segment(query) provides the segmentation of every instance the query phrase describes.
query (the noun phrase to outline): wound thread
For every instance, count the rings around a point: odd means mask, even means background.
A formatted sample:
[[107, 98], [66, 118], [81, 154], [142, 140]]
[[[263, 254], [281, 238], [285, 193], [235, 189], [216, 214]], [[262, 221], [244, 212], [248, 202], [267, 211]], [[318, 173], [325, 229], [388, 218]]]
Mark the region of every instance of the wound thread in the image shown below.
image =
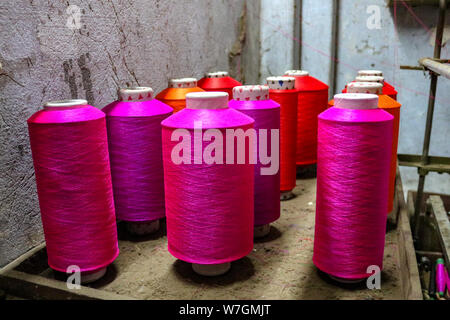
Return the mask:
[[317, 191], [316, 219], [313, 262], [321, 270], [335, 277], [346, 279], [360, 279], [368, 277], [371, 273], [366, 269], [370, 266], [376, 266], [382, 269], [385, 235], [390, 159], [392, 143], [393, 117], [385, 111], [377, 108], [378, 96], [370, 94], [348, 94], [335, 95], [335, 107], [330, 108], [319, 115], [318, 142]]
[[109, 160], [105, 117], [102, 111], [88, 105], [85, 100], [51, 101], [42, 109], [27, 119], [41, 214], [46, 243], [49, 266], [54, 270], [65, 272], [70, 265], [77, 265], [82, 272], [98, 270], [110, 264], [119, 254]]
[[141, 222], [156, 220], [165, 217], [164, 196], [164, 183], [162, 158], [161, 127], [160, 122], [172, 114], [173, 109], [167, 105], [153, 98], [153, 91], [150, 87], [122, 88], [119, 93], [119, 100], [108, 105], [102, 109], [106, 116], [109, 149], [116, 215], [119, 220]]

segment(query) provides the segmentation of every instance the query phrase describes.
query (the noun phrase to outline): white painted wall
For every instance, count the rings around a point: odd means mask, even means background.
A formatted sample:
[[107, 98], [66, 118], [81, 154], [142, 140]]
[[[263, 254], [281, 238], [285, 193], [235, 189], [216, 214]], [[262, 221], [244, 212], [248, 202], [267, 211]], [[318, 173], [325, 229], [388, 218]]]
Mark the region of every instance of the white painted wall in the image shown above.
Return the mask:
[[[437, 7], [424, 6], [411, 8], [416, 18], [397, 0], [397, 27], [394, 26], [394, 9], [387, 7], [385, 0], [341, 0], [339, 28], [337, 83], [336, 93], [341, 91], [345, 84], [353, 80], [358, 69], [380, 69], [384, 71], [386, 80], [395, 86], [399, 92], [398, 100], [402, 105], [399, 144], [398, 153], [421, 154], [426, 116], [429, 87], [429, 77], [421, 71], [408, 71], [399, 69], [399, 65], [416, 65], [419, 58], [433, 55], [434, 30], [437, 18]], [[332, 6], [332, 0], [303, 0], [302, 19], [302, 69], [308, 70], [311, 75], [327, 83], [330, 65]], [[273, 20], [267, 25], [261, 28], [271, 40], [270, 47], [272, 48], [262, 61], [261, 69], [263, 73], [273, 66], [276, 74], [292, 67], [292, 61], [286, 54], [292, 52], [292, 39], [288, 27], [277, 29], [277, 25], [288, 25], [280, 18], [294, 15], [286, 12], [290, 8], [290, 0], [289, 6], [283, 9], [282, 14], [273, 13], [274, 8], [262, 7], [262, 16], [271, 16], [279, 21]], [[450, 80], [441, 78], [438, 83], [430, 155], [443, 156], [450, 156]], [[431, 173], [426, 178], [425, 190], [450, 194], [450, 176]], [[418, 177], [416, 168], [400, 167], [405, 190], [417, 188]], [[379, 13], [380, 29], [368, 29], [368, 23], [373, 23], [373, 14]], [[450, 10], [447, 10], [447, 27], [445, 39], [450, 39]], [[448, 42], [442, 50], [442, 57], [450, 58], [450, 50]]]
[[[291, 69], [293, 64], [294, 42], [294, 0], [272, 1], [274, 0], [261, 0], [260, 39], [261, 37], [261, 57], [260, 82], [265, 83], [265, 77], [283, 75], [287, 69]], [[285, 66], [291, 66], [288, 68]]]

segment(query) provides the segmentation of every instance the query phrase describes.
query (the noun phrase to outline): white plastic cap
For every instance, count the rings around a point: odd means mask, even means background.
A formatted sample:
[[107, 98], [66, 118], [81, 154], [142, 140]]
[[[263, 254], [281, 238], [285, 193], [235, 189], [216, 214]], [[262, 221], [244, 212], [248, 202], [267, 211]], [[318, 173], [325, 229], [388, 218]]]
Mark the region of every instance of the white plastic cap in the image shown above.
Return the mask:
[[228, 108], [228, 99], [229, 95], [225, 92], [214, 92], [194, 92], [186, 94], [186, 109], [221, 109]]
[[350, 93], [342, 93], [334, 95], [334, 106], [338, 108], [347, 109], [378, 109], [378, 96], [374, 94]]
[[382, 90], [383, 86], [381, 83], [373, 82], [352, 82], [348, 84], [347, 85], [347, 92], [350, 93], [364, 93], [377, 94], [382, 94]]
[[83, 99], [69, 99], [65, 100], [62, 100], [50, 101], [44, 104], [44, 108], [46, 109], [61, 108], [74, 107], [86, 105], [88, 104], [87, 100]]
[[384, 84], [384, 78], [380, 76], [357, 76], [355, 79], [355, 81], [360, 82], [375, 82], [379, 83]]
[[238, 86], [233, 88], [233, 98], [238, 101], [251, 101], [268, 100], [269, 98], [269, 87], [265, 85], [246, 85], [242, 86]]
[[209, 72], [205, 74], [205, 77], [208, 78], [218, 78], [227, 77], [229, 75], [228, 72], [224, 71], [219, 71], [215, 72]]
[[266, 82], [267, 80], [267, 84], [270, 89], [283, 90], [290, 90], [294, 89], [295, 83], [295, 78], [293, 77], [279, 76], [275, 76], [273, 77], [267, 77]]
[[170, 79], [168, 84], [169, 88], [192, 88], [197, 86], [197, 79], [195, 78], [181, 78], [177, 79]]
[[304, 70], [287, 70], [285, 73], [285, 75], [292, 76], [308, 76], [309, 74], [309, 72]]
[[358, 76], [383, 76], [383, 72], [379, 70], [359, 70], [358, 72]]
[[119, 91], [119, 100], [122, 101], [145, 101], [153, 99], [153, 89], [149, 87], [131, 87], [129, 88], [120, 88]]

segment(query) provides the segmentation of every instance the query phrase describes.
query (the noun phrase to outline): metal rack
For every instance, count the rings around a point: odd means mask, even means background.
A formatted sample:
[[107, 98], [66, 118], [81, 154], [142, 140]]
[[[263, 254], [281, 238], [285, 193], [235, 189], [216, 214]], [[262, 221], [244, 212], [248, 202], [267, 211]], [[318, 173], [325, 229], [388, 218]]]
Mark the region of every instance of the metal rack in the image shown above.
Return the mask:
[[422, 58], [418, 61], [420, 66], [401, 66], [400, 69], [411, 70], [417, 70], [428, 71], [431, 75], [426, 124], [424, 138], [422, 155], [398, 154], [399, 165], [404, 166], [410, 166], [418, 168], [419, 179], [415, 204], [413, 222], [412, 220], [414, 238], [417, 242], [421, 228], [421, 210], [423, 202], [425, 178], [429, 171], [441, 173], [450, 173], [450, 158], [446, 157], [439, 157], [429, 156], [429, 150], [434, 111], [438, 77], [443, 76], [450, 80], [450, 59], [441, 59], [441, 49], [444, 29], [447, 4], [447, 0], [439, 0], [439, 10], [433, 58]]

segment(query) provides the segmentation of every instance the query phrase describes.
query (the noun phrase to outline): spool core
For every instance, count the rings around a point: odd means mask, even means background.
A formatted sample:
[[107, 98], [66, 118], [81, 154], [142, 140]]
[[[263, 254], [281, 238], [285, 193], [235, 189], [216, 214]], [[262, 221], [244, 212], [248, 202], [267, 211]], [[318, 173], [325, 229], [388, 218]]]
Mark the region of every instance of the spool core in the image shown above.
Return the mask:
[[205, 77], [208, 78], [219, 78], [228, 77], [229, 75], [227, 71], [218, 71], [216, 72], [209, 72], [205, 74]]
[[358, 76], [378, 76], [383, 77], [383, 72], [379, 70], [359, 70], [358, 72]]
[[118, 96], [119, 94], [119, 100], [127, 102], [144, 101], [152, 100], [153, 98], [153, 89], [149, 87], [132, 87], [128, 88], [120, 88], [119, 91]]
[[254, 228], [254, 238], [260, 238], [264, 237], [270, 233], [270, 224], [264, 224], [266, 225], [256, 226]]
[[285, 75], [290, 76], [294, 76], [298, 77], [303, 76], [309, 76], [309, 72], [304, 70], [287, 70], [285, 73]]
[[65, 100], [58, 100], [46, 102], [44, 105], [44, 109], [48, 109], [46, 110], [53, 109], [72, 108], [77, 107], [84, 106], [88, 104], [87, 100], [83, 99], [69, 99]]
[[107, 269], [107, 267], [106, 267], [92, 271], [85, 272], [81, 272], [80, 279], [81, 284], [88, 284], [96, 281], [103, 277], [106, 273]]
[[349, 109], [358, 109], [362, 110], [367, 109], [378, 109], [378, 96], [374, 94], [352, 93], [343, 93], [334, 95], [334, 105], [336, 108]]
[[373, 82], [352, 82], [347, 84], [347, 93], [365, 93], [378, 94], [376, 95], [382, 94], [382, 90], [383, 86], [381, 83]]
[[375, 82], [379, 83], [384, 84], [384, 78], [380, 76], [357, 76], [355, 79], [356, 82]]
[[197, 86], [197, 79], [195, 78], [180, 78], [178, 79], [170, 79], [169, 82], [168, 87], [171, 88], [193, 88]]
[[222, 275], [229, 271], [231, 267], [231, 263], [229, 262], [225, 262], [227, 263], [215, 264], [197, 264], [193, 263], [192, 265], [192, 269], [198, 274], [204, 276], [217, 276]]
[[211, 91], [207, 92], [193, 92], [186, 94], [186, 109], [223, 109], [228, 108], [228, 99], [229, 95], [225, 92], [218, 92]]
[[160, 223], [159, 218], [158, 220], [148, 221], [139, 222], [127, 221], [126, 224], [126, 228], [129, 233], [140, 236], [146, 235], [154, 233], [159, 230], [160, 226]]
[[269, 87], [266, 85], [244, 85], [242, 86], [237, 86], [233, 88], [233, 99], [237, 101], [261, 101], [269, 99]]
[[273, 90], [290, 90], [294, 89], [295, 85], [295, 79], [294, 77], [284, 76], [275, 76], [273, 77], [267, 77], [266, 79], [268, 87]]

